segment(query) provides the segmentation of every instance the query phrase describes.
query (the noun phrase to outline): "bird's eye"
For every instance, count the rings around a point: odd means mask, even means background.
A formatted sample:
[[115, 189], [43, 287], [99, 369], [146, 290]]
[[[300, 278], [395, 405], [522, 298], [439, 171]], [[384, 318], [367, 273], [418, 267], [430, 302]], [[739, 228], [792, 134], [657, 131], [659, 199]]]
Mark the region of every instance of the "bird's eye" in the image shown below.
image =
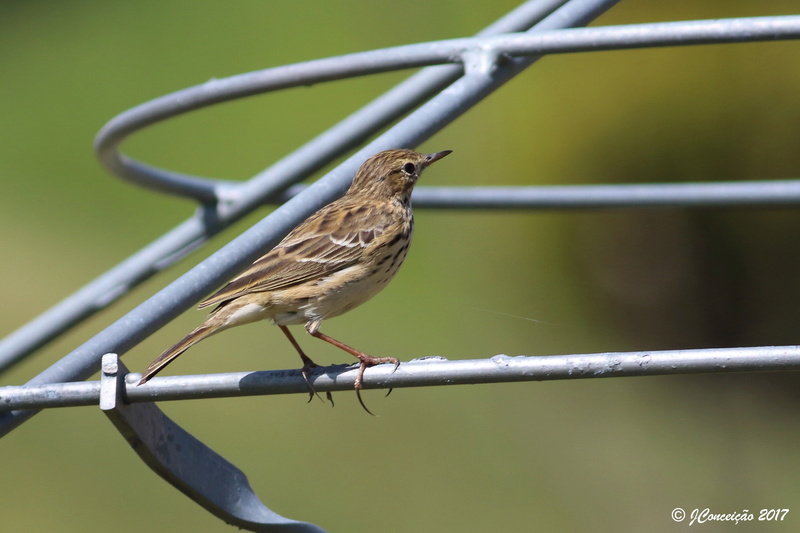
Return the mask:
[[415, 165], [414, 164], [409, 162], [410, 163], [406, 163], [403, 167], [403, 171], [408, 174], [413, 174], [416, 169]]

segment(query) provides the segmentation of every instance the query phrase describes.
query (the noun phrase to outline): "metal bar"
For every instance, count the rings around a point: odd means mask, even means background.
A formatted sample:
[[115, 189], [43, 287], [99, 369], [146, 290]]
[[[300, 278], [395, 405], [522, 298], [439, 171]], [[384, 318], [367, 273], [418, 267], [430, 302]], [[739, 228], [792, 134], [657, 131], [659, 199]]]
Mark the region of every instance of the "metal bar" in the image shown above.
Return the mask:
[[[392, 365], [381, 365], [368, 369], [364, 376], [364, 389], [408, 388], [412, 387], [558, 380], [732, 372], [800, 371], [800, 346], [766, 346], [762, 347], [624, 352], [539, 356], [516, 356], [498, 355], [491, 358], [449, 361], [442, 358], [425, 358], [402, 363], [395, 372]], [[125, 398], [129, 403], [284, 394], [308, 394], [308, 386], [298, 370], [280, 370], [199, 375], [156, 377], [143, 386], [135, 386], [141, 374], [131, 373], [126, 376]], [[12, 386], [0, 388], [0, 411], [97, 405], [100, 397], [100, 382], [80, 382], [76, 383], [58, 383], [35, 386]], [[352, 391], [358, 365], [334, 365], [312, 369], [310, 377], [316, 391]]]
[[[775, 207], [800, 203], [800, 180], [764, 180], [758, 181], [657, 184], [627, 184], [548, 186], [515, 186], [433, 187], [419, 186], [414, 189], [413, 200], [415, 209], [424, 208], [447, 209], [583, 209], [651, 207]], [[282, 203], [301, 192], [308, 186], [296, 185], [283, 192], [274, 202]]]
[[[533, 60], [516, 61], [498, 67], [490, 72], [474, 72], [461, 78], [315, 183], [301, 194], [286, 203], [177, 280], [29, 381], [28, 386], [86, 379], [99, 369], [101, 356], [106, 353], [124, 353], [184, 310], [195, 301], [233, 275], [274, 245], [298, 223], [318, 208], [334, 199], [346, 188], [357, 168], [367, 157], [384, 149], [413, 146], [428, 138], [528, 66]], [[6, 434], [34, 415], [36, 411], [12, 411], [0, 416], [0, 436]], [[617, 0], [573, 0], [571, 4], [584, 7], [572, 11], [572, 19], [579, 20], [588, 12], [597, 13], [602, 6], [611, 7]], [[556, 11], [560, 23], [568, 25], [572, 20]]]
[[[95, 146], [99, 159], [112, 173], [141, 185], [163, 192], [188, 196], [205, 203], [214, 203], [232, 187], [230, 182], [206, 179], [156, 168], [134, 160], [119, 153], [116, 149], [126, 137], [143, 128], [190, 111], [231, 100], [266, 92], [346, 78], [402, 69], [457, 62], [466, 43], [471, 43], [473, 39], [458, 39], [450, 41], [417, 44], [345, 55], [277, 67], [216, 79], [160, 97], [135, 107], [115, 117], [104, 126], [96, 137]], [[510, 28], [512, 24], [501, 24], [494, 27]]]
[[[90, 316], [106, 307], [140, 283], [192, 251], [218, 232], [249, 213], [285, 188], [315, 172], [346, 151], [356, 146], [462, 75], [463, 69], [458, 65], [445, 65], [423, 69], [264, 171], [238, 186], [228, 185], [228, 189], [218, 181], [217, 193], [224, 197], [224, 202], [216, 207], [200, 210], [197, 214], [27, 324], [0, 340], [0, 373]], [[478, 36], [526, 29], [563, 4], [567, 0], [530, 0], [483, 30]]]
[[505, 208], [574, 209], [656, 207], [774, 207], [800, 203], [800, 180], [784, 181], [763, 181], [708, 183], [598, 185], [570, 186], [512, 187], [419, 188], [419, 196], [414, 197], [415, 205], [442, 208]]
[[105, 354], [102, 362], [100, 407], [137, 454], [153, 471], [204, 508], [227, 523], [249, 531], [269, 533], [326, 533], [318, 526], [285, 518], [272, 511], [258, 498], [243, 472], [172, 421], [153, 402], [133, 404], [124, 401], [125, 385], [123, 380], [127, 370], [116, 354]]
[[37, 317], [0, 340], [0, 372], [4, 371], [67, 331], [71, 328], [109, 305], [157, 272], [184, 256], [218, 230], [205, 224], [198, 216], [187, 220], [138, 252], [114, 267]]
[[472, 65], [471, 57], [478, 56], [478, 68], [482, 68], [480, 60], [488, 58], [486, 65], [493, 69], [498, 56], [539, 56], [545, 54], [567, 53], [653, 47], [795, 39], [800, 37], [800, 16], [783, 16], [641, 24], [592, 28], [576, 28], [529, 32], [521, 34], [456, 39], [408, 45], [316, 60], [262, 70], [214, 80], [161, 97], [136, 107], [116, 117], [106, 124], [97, 136], [96, 147], [100, 159], [113, 173], [138, 184], [163, 192], [189, 196], [204, 202], [214, 202], [229, 185], [219, 182], [150, 167], [124, 156], [117, 151], [119, 144], [131, 133], [160, 121], [213, 104], [261, 93], [333, 80], [403, 69], [448, 63], [464, 63], [468, 71]]

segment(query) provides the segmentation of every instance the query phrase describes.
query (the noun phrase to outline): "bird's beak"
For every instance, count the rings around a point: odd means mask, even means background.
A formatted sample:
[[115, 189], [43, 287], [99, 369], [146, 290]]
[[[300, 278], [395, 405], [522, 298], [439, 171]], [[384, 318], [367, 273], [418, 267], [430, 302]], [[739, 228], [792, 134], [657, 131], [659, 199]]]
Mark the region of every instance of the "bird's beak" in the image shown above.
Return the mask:
[[422, 166], [427, 167], [436, 161], [446, 156], [452, 152], [451, 150], [446, 150], [431, 154], [427, 154], [424, 162]]

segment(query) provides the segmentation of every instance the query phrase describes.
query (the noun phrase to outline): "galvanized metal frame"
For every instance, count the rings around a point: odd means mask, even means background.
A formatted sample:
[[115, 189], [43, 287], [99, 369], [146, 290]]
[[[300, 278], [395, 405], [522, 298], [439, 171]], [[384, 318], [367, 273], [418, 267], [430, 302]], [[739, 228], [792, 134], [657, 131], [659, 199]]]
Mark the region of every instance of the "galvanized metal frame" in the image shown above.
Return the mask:
[[[253, 495], [243, 474], [165, 417], [152, 402], [159, 400], [308, 392], [298, 370], [157, 378], [137, 388], [116, 355], [126, 352], [271, 247], [306, 216], [343, 192], [360, 162], [380, 149], [414, 146], [442, 128], [544, 54], [664, 46], [800, 38], [800, 16], [766, 17], [576, 29], [613, 5], [617, 0], [544, 0], [527, 2], [473, 38], [410, 45], [301, 63], [213, 81], [160, 98], [127, 111], [109, 122], [95, 139], [98, 157], [115, 175], [158, 191], [189, 197], [201, 203], [196, 215], [27, 325], [0, 341], [0, 369], [7, 368], [118, 298], [146, 278], [169, 265], [263, 203], [280, 201], [281, 207], [160, 292], [21, 387], [0, 387], [0, 435], [6, 434], [42, 408], [99, 404], [152, 468], [207, 509], [231, 523], [256, 531], [323, 531], [316, 526], [288, 520], [270, 511]], [[430, 66], [247, 182], [235, 183], [164, 171], [125, 157], [118, 148], [127, 136], [158, 121], [227, 100], [298, 85], [419, 66]], [[800, 370], [800, 346], [529, 357], [498, 356], [485, 360], [444, 361], [437, 359], [408, 362], [396, 370], [374, 367], [365, 375], [365, 388], [707, 372]], [[536, 187], [418, 188], [413, 199], [417, 207], [462, 208], [560, 208], [787, 205], [800, 203], [800, 180], [762, 182]], [[346, 365], [315, 370], [311, 377], [318, 391], [350, 389], [356, 372]], [[406, 114], [407, 116], [308, 188], [295, 184]], [[176, 435], [190, 452], [178, 458], [156, 454], [152, 431]], [[230, 501], [206, 487], [209, 475], [216, 476], [217, 486], [245, 494], [244, 500]], [[199, 456], [221, 467], [204, 475], [192, 471]], [[102, 367], [101, 382], [81, 382]]]

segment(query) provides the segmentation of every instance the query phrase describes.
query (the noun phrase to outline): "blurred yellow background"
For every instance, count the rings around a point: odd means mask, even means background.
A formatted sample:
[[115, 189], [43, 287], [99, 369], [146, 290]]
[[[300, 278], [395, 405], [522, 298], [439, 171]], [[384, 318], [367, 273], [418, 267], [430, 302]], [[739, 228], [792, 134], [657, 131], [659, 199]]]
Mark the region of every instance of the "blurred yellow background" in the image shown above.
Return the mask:
[[[194, 401], [161, 405], [170, 416], [246, 472], [258, 496], [283, 516], [314, 522], [332, 532], [501, 531], [680, 531], [689, 526], [671, 520], [672, 508], [710, 508], [717, 513], [789, 507], [790, 514], [770, 531], [797, 530], [800, 524], [798, 380], [796, 374], [744, 374], [572, 381], [396, 390], [387, 400], [378, 391], [364, 394], [377, 419], [363, 413], [353, 394], [337, 393], [335, 409], [296, 396]], [[517, 5], [515, 1], [473, 2], [174, 2], [22, 2], [0, 2], [0, 205], [3, 293], [0, 334], [11, 332], [192, 214], [191, 202], [148, 192], [110, 177], [92, 155], [92, 138], [109, 119], [134, 105], [205, 80], [309, 59], [409, 43], [472, 35]], [[369, 353], [409, 359], [433, 354], [455, 359], [631, 350], [796, 344], [800, 285], [800, 217], [794, 208], [497, 212], [417, 210], [415, 243], [395, 282], [370, 303], [326, 325], [324, 331]], [[800, 165], [799, 43], [790, 41], [564, 55], [545, 58], [419, 148], [455, 152], [422, 178], [430, 185], [632, 183], [797, 178]], [[229, 527], [168, 486], [142, 464], [96, 407], [46, 410], [1, 440], [0, 513], [6, 531], [230, 531]], [[181, 117], [136, 136], [124, 145], [126, 153], [154, 165], [225, 179], [246, 179], [409, 75], [393, 73], [250, 98]], [[295, 368], [298, 358], [278, 329], [262, 324], [232, 330], [198, 345], [168, 369], [168, 375]], [[152, 294], [268, 212], [266, 207], [217, 237], [215, 241], [3, 375], [0, 385], [20, 385]], [[594, 24], [609, 24], [788, 14], [794, 1], [682, 0], [669, 2], [622, 2]], [[190, 310], [124, 356], [128, 367], [139, 372], [163, 349], [200, 322], [206, 314]], [[297, 331], [302, 346], [321, 364], [349, 362], [346, 355]], [[732, 524], [705, 524], [703, 531], [730, 531]], [[737, 526], [737, 531], [756, 530], [757, 523]]]

